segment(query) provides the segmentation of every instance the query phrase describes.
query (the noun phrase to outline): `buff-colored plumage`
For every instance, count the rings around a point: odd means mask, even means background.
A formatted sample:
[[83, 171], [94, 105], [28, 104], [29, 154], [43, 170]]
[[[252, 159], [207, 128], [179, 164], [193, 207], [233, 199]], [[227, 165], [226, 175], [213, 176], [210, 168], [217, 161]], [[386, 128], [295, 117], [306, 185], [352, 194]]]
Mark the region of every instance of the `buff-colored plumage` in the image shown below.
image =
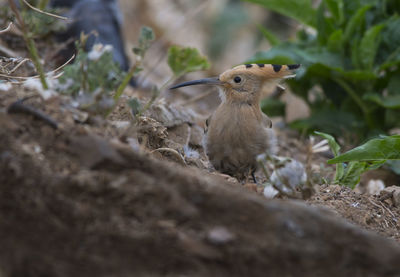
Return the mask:
[[260, 154], [271, 151], [274, 138], [273, 132], [271, 128], [271, 120], [261, 111], [260, 106], [261, 89], [265, 82], [287, 78], [294, 76], [292, 70], [297, 69], [300, 65], [285, 65], [253, 64], [240, 65], [224, 72], [217, 78], [211, 78], [187, 82], [178, 85], [172, 88], [198, 84], [209, 84], [218, 85], [221, 89], [220, 94], [222, 102], [211, 117], [207, 121], [207, 129], [205, 133], [205, 150], [208, 157], [213, 166], [220, 171], [241, 178], [248, 176], [249, 173], [253, 173], [257, 166], [256, 157]]

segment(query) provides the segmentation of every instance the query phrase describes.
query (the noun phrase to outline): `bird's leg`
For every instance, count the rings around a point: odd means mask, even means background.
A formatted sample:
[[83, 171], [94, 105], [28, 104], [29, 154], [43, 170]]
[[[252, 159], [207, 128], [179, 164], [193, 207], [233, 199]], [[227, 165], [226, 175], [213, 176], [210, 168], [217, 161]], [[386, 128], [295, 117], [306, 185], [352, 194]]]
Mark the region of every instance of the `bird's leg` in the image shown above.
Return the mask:
[[253, 179], [254, 183], [258, 185], [257, 178], [256, 180], [255, 174], [255, 170], [252, 170], [251, 173], [251, 175]]

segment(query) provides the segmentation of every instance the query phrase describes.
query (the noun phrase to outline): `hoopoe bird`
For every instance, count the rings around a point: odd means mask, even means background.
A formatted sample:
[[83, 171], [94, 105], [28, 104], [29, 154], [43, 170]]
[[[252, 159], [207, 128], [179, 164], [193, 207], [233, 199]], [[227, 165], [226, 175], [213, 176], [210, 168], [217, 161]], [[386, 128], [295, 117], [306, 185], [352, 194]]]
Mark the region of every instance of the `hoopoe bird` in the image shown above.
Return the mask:
[[214, 113], [206, 122], [204, 145], [205, 152], [214, 168], [221, 172], [241, 179], [246, 178], [251, 174], [255, 182], [254, 172], [257, 168], [257, 156], [267, 152], [271, 149], [271, 141], [276, 137], [272, 132], [272, 122], [269, 117], [262, 112], [260, 107], [261, 93], [262, 88], [265, 83], [294, 77], [294, 70], [299, 68], [300, 64], [284, 65], [262, 64], [247, 64], [237, 66], [224, 72], [218, 77], [201, 79], [177, 84], [169, 89], [175, 89], [187, 86], [198, 85], [214, 85], [220, 87], [220, 93], [221, 103]]

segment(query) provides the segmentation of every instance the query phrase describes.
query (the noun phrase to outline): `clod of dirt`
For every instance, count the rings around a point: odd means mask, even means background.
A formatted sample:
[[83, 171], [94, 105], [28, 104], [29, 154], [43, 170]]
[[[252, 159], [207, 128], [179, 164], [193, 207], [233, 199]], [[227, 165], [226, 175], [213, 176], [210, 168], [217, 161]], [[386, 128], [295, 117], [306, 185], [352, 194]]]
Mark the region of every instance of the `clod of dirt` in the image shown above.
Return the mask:
[[163, 141], [167, 138], [168, 134], [167, 132], [167, 128], [163, 126], [160, 122], [157, 121], [152, 118], [143, 116], [139, 118], [138, 125], [139, 129], [138, 136], [139, 142], [142, 143], [146, 144], [151, 148], [157, 148], [162, 147], [163, 143]]
[[385, 200], [387, 200], [391, 202], [391, 204], [397, 207], [400, 207], [400, 187], [398, 186], [389, 186], [391, 187], [386, 187], [385, 189], [381, 191], [380, 195], [380, 199]]
[[175, 126], [180, 125], [184, 123], [193, 123], [195, 118], [198, 117], [193, 110], [190, 110], [181, 106], [177, 106], [167, 102], [161, 98], [152, 105], [144, 114], [145, 116], [150, 117], [161, 123], [164, 126], [169, 128]]

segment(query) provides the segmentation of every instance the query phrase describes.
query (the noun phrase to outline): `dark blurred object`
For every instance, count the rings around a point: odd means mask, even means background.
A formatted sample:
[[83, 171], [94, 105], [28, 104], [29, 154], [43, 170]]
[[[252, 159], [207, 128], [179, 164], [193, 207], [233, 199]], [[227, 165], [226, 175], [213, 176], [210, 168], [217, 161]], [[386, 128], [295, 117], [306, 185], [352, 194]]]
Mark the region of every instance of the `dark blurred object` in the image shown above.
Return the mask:
[[[113, 59], [120, 65], [123, 70], [127, 71], [129, 66], [124, 47], [121, 30], [122, 19], [122, 15], [119, 8], [117, 0], [51, 0], [50, 5], [54, 8], [67, 8], [71, 9], [65, 15], [72, 20], [66, 31], [58, 35], [58, 39], [62, 41], [68, 41], [71, 37], [75, 40], [79, 39], [81, 33], [90, 34], [85, 46], [85, 51], [90, 51], [95, 44], [100, 43], [104, 45], [112, 45], [113, 49]], [[75, 51], [75, 46], [73, 40], [61, 54], [66, 57], [71, 57]]]
[[70, 8], [78, 2], [82, 1], [80, 0], [54, 0], [49, 2], [51, 7]]

